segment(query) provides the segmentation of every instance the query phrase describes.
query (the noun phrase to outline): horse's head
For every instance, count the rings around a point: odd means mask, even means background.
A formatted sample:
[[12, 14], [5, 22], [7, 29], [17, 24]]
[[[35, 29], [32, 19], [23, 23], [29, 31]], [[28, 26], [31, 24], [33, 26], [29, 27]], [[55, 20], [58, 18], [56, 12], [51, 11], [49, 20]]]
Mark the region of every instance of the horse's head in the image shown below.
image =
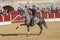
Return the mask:
[[22, 8], [20, 9], [22, 17], [24, 18], [26, 16], [24, 10]]

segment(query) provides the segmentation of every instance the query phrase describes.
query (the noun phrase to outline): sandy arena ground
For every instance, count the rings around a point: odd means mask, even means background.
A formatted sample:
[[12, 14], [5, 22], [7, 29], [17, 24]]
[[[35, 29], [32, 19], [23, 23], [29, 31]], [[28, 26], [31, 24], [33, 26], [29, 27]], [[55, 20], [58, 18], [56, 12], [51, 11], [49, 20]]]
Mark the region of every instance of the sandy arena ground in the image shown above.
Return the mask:
[[49, 23], [48, 21], [47, 25], [49, 29], [48, 31], [43, 25], [43, 31], [41, 35], [36, 35], [38, 34], [40, 29], [39, 28], [36, 24], [34, 27], [30, 27], [30, 29], [31, 35], [27, 36], [26, 33], [27, 35], [27, 30], [26, 26], [22, 26], [18, 29], [16, 31], [16, 26], [20, 24], [18, 23], [14, 23], [9, 25], [1, 26], [0, 27], [0, 40], [60, 40], [60, 22], [51, 22]]

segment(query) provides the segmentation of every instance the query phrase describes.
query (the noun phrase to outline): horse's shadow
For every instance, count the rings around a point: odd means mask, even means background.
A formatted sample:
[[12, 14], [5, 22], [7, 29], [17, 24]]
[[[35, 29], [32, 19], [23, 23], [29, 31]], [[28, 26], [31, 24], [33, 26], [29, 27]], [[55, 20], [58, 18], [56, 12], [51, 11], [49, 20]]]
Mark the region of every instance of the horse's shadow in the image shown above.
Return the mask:
[[0, 36], [4, 36], [2, 37], [7, 36], [13, 36], [24, 35], [40, 35], [36, 33], [35, 34], [31, 33], [31, 34], [24, 33], [20, 33], [12, 34], [14, 33], [10, 34], [0, 34]]

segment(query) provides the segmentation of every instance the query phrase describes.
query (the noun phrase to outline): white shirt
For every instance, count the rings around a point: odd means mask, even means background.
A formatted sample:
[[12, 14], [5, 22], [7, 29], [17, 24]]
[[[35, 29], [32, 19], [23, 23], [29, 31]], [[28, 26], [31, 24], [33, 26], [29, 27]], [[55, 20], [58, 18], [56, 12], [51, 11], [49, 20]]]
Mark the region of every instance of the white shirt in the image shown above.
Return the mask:
[[3, 12], [3, 8], [1, 6], [0, 8], [0, 12]]

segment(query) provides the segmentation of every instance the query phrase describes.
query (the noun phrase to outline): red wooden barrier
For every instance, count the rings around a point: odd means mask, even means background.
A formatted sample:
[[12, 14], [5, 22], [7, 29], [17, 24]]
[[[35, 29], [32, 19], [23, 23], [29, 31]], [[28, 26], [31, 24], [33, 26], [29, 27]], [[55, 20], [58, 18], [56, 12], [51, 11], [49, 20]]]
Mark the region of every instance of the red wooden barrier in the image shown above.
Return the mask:
[[4, 21], [2, 20], [2, 16], [0, 14], [0, 22]]
[[49, 18], [54, 18], [54, 13], [49, 13]]
[[47, 13], [42, 13], [42, 16], [45, 20], [47, 17]]
[[60, 18], [60, 13], [55, 13], [55, 17], [57, 18]]
[[41, 16], [39, 11], [38, 13], [37, 11], [36, 16], [39, 17]]
[[4, 21], [10, 21], [10, 14], [6, 15], [4, 15]]
[[[12, 22], [20, 22], [24, 21], [24, 20], [21, 15], [18, 11], [13, 11], [12, 13], [11, 11]], [[60, 13], [56, 12], [57, 13], [54, 12], [50, 13], [48, 13], [48, 17], [50, 18], [54, 18], [54, 13], [55, 13], [55, 17], [58, 18], [60, 18]], [[47, 13], [42, 13], [41, 14], [39, 13], [41, 12], [37, 12], [36, 15], [37, 17], [41, 16], [41, 15], [42, 14], [42, 15], [42, 17], [46, 19], [47, 17]], [[8, 15], [4, 15], [4, 21], [11, 21], [10, 18], [10, 14]], [[3, 22], [2, 16], [0, 14], [0, 22]]]

